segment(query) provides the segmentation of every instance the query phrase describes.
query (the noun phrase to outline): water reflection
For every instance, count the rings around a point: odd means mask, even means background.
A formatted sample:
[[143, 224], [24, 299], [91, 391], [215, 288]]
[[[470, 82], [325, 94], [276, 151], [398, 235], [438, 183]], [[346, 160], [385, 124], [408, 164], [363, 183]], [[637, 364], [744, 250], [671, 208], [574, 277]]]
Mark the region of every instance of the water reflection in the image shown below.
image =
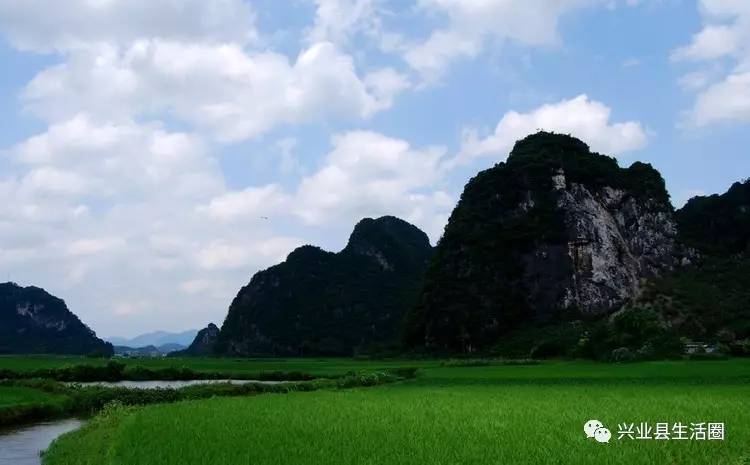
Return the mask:
[[242, 384], [247, 384], [251, 383], [260, 384], [278, 384], [284, 381], [268, 381], [246, 380], [237, 380], [225, 379], [223, 380], [190, 380], [168, 381], [161, 380], [145, 381], [130, 381], [100, 382], [68, 383], [84, 386], [118, 387], [123, 388], [149, 389], [166, 388], [178, 389], [184, 387], [202, 384], [217, 384], [221, 383]]
[[76, 419], [68, 419], [58, 421], [41, 423], [33, 426], [15, 428], [8, 430], [0, 430], [0, 465], [41, 465], [40, 453], [48, 448], [54, 439], [63, 434], [79, 428], [84, 422]]

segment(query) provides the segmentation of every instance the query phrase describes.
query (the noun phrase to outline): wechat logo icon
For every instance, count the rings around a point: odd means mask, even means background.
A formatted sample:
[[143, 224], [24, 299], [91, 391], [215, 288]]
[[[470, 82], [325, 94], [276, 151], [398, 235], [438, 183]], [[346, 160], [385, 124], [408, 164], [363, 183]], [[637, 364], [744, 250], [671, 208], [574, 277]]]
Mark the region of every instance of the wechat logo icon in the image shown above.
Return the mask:
[[590, 420], [584, 424], [584, 431], [587, 438], [594, 438], [597, 442], [602, 443], [608, 443], [612, 436], [610, 430], [604, 427], [603, 423], [597, 420]]

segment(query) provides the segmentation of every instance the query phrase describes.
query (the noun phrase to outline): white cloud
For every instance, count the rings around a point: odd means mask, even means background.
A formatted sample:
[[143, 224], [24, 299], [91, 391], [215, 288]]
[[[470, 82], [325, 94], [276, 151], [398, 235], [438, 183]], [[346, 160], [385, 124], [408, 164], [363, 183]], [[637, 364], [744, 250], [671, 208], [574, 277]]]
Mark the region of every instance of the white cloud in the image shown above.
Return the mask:
[[[24, 110], [48, 123], [47, 129], [8, 150], [7, 170], [0, 175], [0, 264], [12, 270], [17, 281], [43, 285], [66, 298], [71, 307], [90, 325], [132, 332], [155, 324], [141, 319], [120, 320], [116, 317], [163, 311], [161, 323], [199, 325], [223, 311], [232, 295], [258, 269], [278, 262], [303, 241], [286, 232], [304, 222], [288, 203], [299, 195], [296, 189], [271, 184], [230, 191], [226, 186], [215, 143], [253, 139], [285, 125], [365, 119], [392, 106], [396, 96], [410, 86], [409, 79], [391, 67], [360, 66], [343, 50], [352, 34], [378, 34], [374, 0], [320, 0], [317, 20], [295, 57], [264, 48], [250, 3], [242, 0], [174, 0], [158, 2], [139, 0], [74, 0], [63, 2], [4, 0], [0, 2], [0, 33], [17, 50], [54, 54], [54, 64], [41, 71], [24, 87], [21, 97]], [[303, 176], [293, 138], [280, 134], [281, 171]], [[403, 186], [413, 216], [429, 218], [433, 195]], [[338, 224], [353, 223], [352, 218], [326, 211]], [[283, 217], [284, 223], [260, 220], [259, 216]]]
[[157, 37], [167, 40], [179, 40], [246, 43], [257, 36], [254, 24], [255, 15], [248, 3], [241, 0], [184, 0], [162, 1], [140, 0], [73, 0], [59, 1], [37, 0], [3, 0], [0, 4], [0, 28], [15, 46], [23, 50], [43, 51], [76, 49], [94, 44], [127, 45], [145, 37]]
[[242, 219], [257, 219], [262, 216], [277, 212], [288, 207], [288, 198], [277, 184], [272, 184], [260, 187], [250, 187], [240, 191], [226, 193], [213, 199], [207, 206], [198, 209], [207, 212], [210, 217], [220, 221], [228, 221]]
[[[451, 195], [438, 188], [444, 178], [445, 149], [441, 147], [413, 148], [408, 142], [369, 131], [351, 131], [332, 137], [332, 149], [326, 156], [323, 165], [311, 175], [304, 177], [295, 191], [285, 192], [275, 184], [229, 192], [215, 198], [198, 210], [215, 220], [255, 226], [266, 222], [261, 216], [269, 215], [271, 223], [302, 220], [306, 224], [316, 226], [335, 224], [348, 228], [364, 217], [377, 217], [385, 215], [396, 215], [422, 228], [434, 241], [438, 238], [456, 201]], [[243, 254], [227, 243], [215, 243], [203, 251], [202, 265], [211, 267], [220, 262], [242, 261]]]
[[40, 0], [8, 0], [0, 3], [0, 31], [20, 50], [55, 51], [62, 59], [40, 73], [24, 88], [23, 101], [26, 110], [51, 122], [69, 119], [78, 113], [86, 113], [96, 120], [141, 119], [164, 119], [167, 115], [195, 126], [224, 141], [234, 141], [255, 137], [278, 126], [331, 119], [364, 119], [391, 106], [394, 97], [408, 86], [404, 78], [391, 69], [368, 69], [361, 78], [351, 57], [330, 41], [339, 41], [349, 28], [360, 29], [360, 20], [373, 17], [371, 1], [320, 0], [314, 37], [293, 60], [283, 54], [261, 48], [261, 41], [256, 41], [255, 15], [248, 2], [241, 0], [177, 0], [165, 2], [138, 0], [75, 0], [51, 3]]
[[[720, 122], [750, 122], [750, 2], [743, 0], [700, 0], [701, 11], [704, 19], [704, 27], [696, 34], [688, 45], [679, 48], [674, 51], [671, 57], [676, 61], [686, 61], [704, 63], [709, 63], [708, 67], [684, 75], [679, 82], [685, 88], [699, 90], [694, 106], [686, 116], [687, 126], [704, 126]], [[734, 63], [733, 68], [723, 74], [718, 71], [721, 60], [728, 60]], [[722, 76], [716, 81], [716, 75]]]
[[366, 75], [364, 79], [365, 85], [378, 102], [379, 109], [385, 109], [390, 107], [393, 103], [394, 97], [412, 86], [409, 80], [404, 74], [398, 72], [391, 68], [382, 68]]
[[100, 238], [91, 238], [74, 240], [68, 247], [68, 253], [72, 255], [89, 255], [101, 253], [124, 245], [125, 241], [121, 238], [115, 237], [104, 237]]
[[693, 42], [688, 46], [677, 49], [672, 55], [673, 59], [678, 60], [702, 60], [719, 58], [734, 53], [739, 47], [742, 35], [740, 30], [734, 27], [722, 26], [707, 26], [693, 38]]
[[28, 139], [11, 151], [18, 162], [31, 168], [23, 181], [24, 192], [31, 190], [30, 195], [49, 190], [82, 196], [97, 195], [113, 201], [120, 199], [132, 200], [158, 193], [158, 197], [199, 197], [222, 190], [223, 182], [218, 166], [207, 154], [207, 148], [201, 139], [190, 134], [166, 132], [158, 124], [139, 125], [129, 121], [114, 123], [96, 123], [87, 115], [77, 115], [68, 120], [51, 126], [46, 132]]
[[354, 34], [363, 31], [375, 35], [380, 29], [379, 15], [377, 9], [377, 0], [314, 0], [316, 7], [316, 13], [314, 24], [307, 32], [307, 38], [309, 42], [330, 41], [337, 43], [343, 43]]
[[132, 317], [141, 315], [154, 308], [154, 303], [147, 300], [138, 300], [134, 301], [112, 302], [112, 309], [114, 314], [120, 317]]
[[276, 142], [275, 145], [280, 155], [279, 169], [282, 174], [285, 175], [300, 173], [303, 169], [300, 161], [294, 152], [298, 144], [297, 139], [292, 137], [284, 137]]
[[695, 105], [689, 117], [689, 124], [697, 126], [705, 126], [712, 123], [728, 121], [750, 122], [750, 72], [736, 74], [731, 74], [721, 81], [710, 86], [698, 95]]
[[221, 240], [214, 241], [199, 251], [197, 258], [200, 266], [207, 270], [215, 270], [245, 268], [253, 268], [256, 263], [280, 263], [294, 249], [303, 244], [300, 239], [292, 237], [272, 237], [257, 241], [232, 242]]
[[543, 130], [572, 134], [588, 143], [593, 150], [612, 155], [618, 155], [644, 147], [647, 141], [647, 136], [641, 124], [633, 121], [617, 123], [611, 122], [611, 109], [602, 103], [590, 99], [584, 94], [569, 100], [564, 100], [557, 103], [544, 105], [527, 113], [509, 112], [502, 117], [492, 134], [484, 138], [480, 138], [476, 130], [467, 131], [457, 162], [464, 162], [479, 156], [496, 156], [505, 157], [516, 141], [530, 134]]
[[435, 29], [425, 41], [408, 46], [404, 56], [407, 62], [416, 70], [429, 79], [437, 78], [455, 60], [461, 58], [472, 58], [480, 52], [488, 40], [509, 40], [526, 46], [551, 46], [558, 43], [558, 23], [561, 17], [572, 10], [585, 6], [608, 3], [600, 0], [546, 0], [526, 1], [504, 0], [418, 0], [418, 6], [428, 13], [441, 15], [447, 18], [447, 27]]
[[716, 67], [712, 68], [698, 70], [687, 73], [680, 77], [678, 81], [679, 86], [684, 90], [689, 91], [696, 91], [706, 87], [713, 81], [714, 81], [721, 71]]
[[409, 86], [405, 79], [391, 69], [376, 70], [360, 80], [351, 58], [329, 43], [316, 43], [301, 52], [293, 64], [285, 56], [272, 52], [252, 53], [235, 44], [212, 44], [172, 42], [157, 39], [138, 41], [125, 48], [106, 45], [73, 52], [65, 63], [44, 70], [29, 83], [22, 95], [26, 108], [35, 114], [54, 121], [82, 112], [104, 120], [165, 113], [204, 129], [220, 139], [231, 141], [254, 137], [280, 125], [340, 118], [365, 118], [391, 106], [394, 96]]
[[316, 224], [334, 219], [352, 224], [363, 217], [375, 217], [383, 215], [397, 215], [422, 227], [436, 239], [443, 225], [436, 226], [435, 216], [444, 214], [453, 207], [453, 198], [434, 187], [442, 177], [441, 164], [445, 154], [445, 148], [433, 147], [421, 149], [412, 148], [408, 142], [367, 131], [353, 131], [335, 136], [332, 141], [333, 149], [326, 157], [325, 163], [317, 172], [303, 180], [296, 195], [295, 213], [308, 223]]
[[[19, 282], [44, 286], [64, 298], [80, 317], [94, 327], [131, 333], [151, 327], [154, 320], [121, 317], [154, 313], [159, 324], [201, 325], [223, 311], [234, 293], [256, 270], [277, 262], [302, 241], [276, 231], [273, 224], [257, 221], [249, 227], [225, 222], [195, 208], [227, 194], [223, 175], [207, 144], [195, 135], [167, 131], [157, 124], [138, 124], [131, 121], [96, 123], [84, 114], [51, 126], [46, 132], [30, 138], [9, 151], [11, 169], [0, 178], [0, 241], [3, 245], [0, 262]], [[201, 279], [219, 283], [206, 293], [173, 292], [183, 283]], [[218, 204], [218, 217], [231, 213], [232, 202]]]
[[90, 183], [85, 178], [76, 173], [48, 166], [42, 167], [30, 170], [22, 179], [20, 189], [23, 191], [28, 191], [40, 194], [45, 193], [51, 195], [78, 195], [88, 192]]

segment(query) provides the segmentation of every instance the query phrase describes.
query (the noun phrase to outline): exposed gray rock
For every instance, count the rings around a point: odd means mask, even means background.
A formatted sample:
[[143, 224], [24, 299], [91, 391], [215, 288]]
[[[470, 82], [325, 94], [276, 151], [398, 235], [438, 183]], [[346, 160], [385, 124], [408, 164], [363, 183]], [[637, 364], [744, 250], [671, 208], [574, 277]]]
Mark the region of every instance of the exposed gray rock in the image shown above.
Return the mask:
[[663, 205], [654, 205], [655, 200], [639, 201], [624, 190], [606, 186], [599, 189], [591, 189], [581, 184], [572, 183], [564, 189], [556, 187], [558, 194], [557, 205], [564, 213], [567, 241], [567, 255], [570, 271], [569, 279], [561, 281], [564, 290], [562, 299], [555, 304], [558, 308], [576, 307], [585, 313], [606, 313], [619, 306], [626, 300], [637, 296], [642, 280], [672, 269], [677, 263], [675, 255], [676, 225], [671, 211]]
[[48, 293], [43, 289], [35, 287], [21, 287], [14, 283], [1, 283], [0, 288], [0, 353], [41, 353], [95, 355], [109, 356], [113, 353], [113, 346], [96, 337], [95, 333], [78, 319], [67, 307], [64, 301]]
[[507, 161], [480, 173], [468, 183], [437, 247], [434, 260], [428, 270], [420, 302], [407, 321], [406, 342], [438, 350], [468, 351], [494, 344], [500, 336], [520, 326], [610, 313], [641, 293], [644, 280], [674, 269], [688, 256], [676, 246], [677, 231], [673, 209], [660, 174], [650, 165], [637, 162], [627, 168], [621, 168], [613, 158], [591, 152], [586, 144], [569, 136], [540, 132], [517, 143]]

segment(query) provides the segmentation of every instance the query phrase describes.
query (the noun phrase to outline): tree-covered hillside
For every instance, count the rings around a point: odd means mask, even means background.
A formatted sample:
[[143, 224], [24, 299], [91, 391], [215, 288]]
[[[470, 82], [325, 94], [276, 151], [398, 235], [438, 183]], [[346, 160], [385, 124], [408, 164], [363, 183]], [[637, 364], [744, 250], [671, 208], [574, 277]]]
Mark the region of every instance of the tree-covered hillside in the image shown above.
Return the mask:
[[14, 283], [2, 283], [0, 287], [0, 354], [5, 353], [23, 354], [29, 353], [100, 355], [108, 356], [114, 354], [112, 345], [97, 338], [94, 332], [80, 321], [74, 314], [69, 311], [64, 301], [48, 293], [43, 289], [35, 287], [21, 287]]
[[233, 301], [221, 330], [216, 348], [218, 355], [350, 355], [360, 350], [398, 346], [404, 314], [414, 304], [428, 259], [432, 252], [427, 236], [415, 226], [393, 217], [384, 217], [377, 219], [363, 219], [355, 228], [346, 247], [340, 253], [331, 253], [312, 246], [301, 247], [291, 253], [286, 261], [256, 274], [247, 286], [243, 287]]
[[510, 331], [527, 324], [545, 324], [570, 315], [599, 315], [611, 312], [637, 293], [641, 279], [671, 268], [675, 262], [673, 211], [661, 175], [648, 164], [637, 163], [621, 169], [613, 158], [591, 152], [586, 144], [570, 136], [541, 132], [517, 142], [506, 162], [500, 163], [470, 180], [453, 212], [427, 272], [419, 303], [409, 315], [406, 328], [407, 344], [432, 350], [468, 351], [488, 349]]

